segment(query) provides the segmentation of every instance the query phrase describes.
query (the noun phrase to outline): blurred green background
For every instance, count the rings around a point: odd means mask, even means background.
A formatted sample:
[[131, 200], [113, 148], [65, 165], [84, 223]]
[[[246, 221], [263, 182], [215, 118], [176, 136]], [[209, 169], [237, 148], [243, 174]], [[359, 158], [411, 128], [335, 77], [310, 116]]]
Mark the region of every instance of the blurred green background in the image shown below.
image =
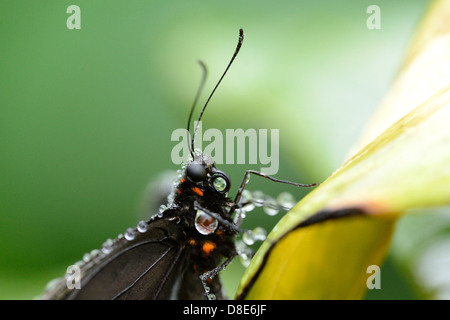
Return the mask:
[[[428, 4], [424, 0], [370, 1], [361, 0], [317, 1], [151, 1], [23, 1], [1, 0], [0, 8], [0, 299], [31, 299], [41, 293], [49, 280], [63, 275], [67, 266], [80, 259], [84, 253], [101, 246], [104, 240], [115, 237], [140, 219], [146, 186], [163, 171], [179, 169], [171, 161], [170, 153], [175, 143], [170, 140], [172, 130], [185, 127], [190, 107], [201, 76], [198, 59], [206, 62], [210, 73], [203, 97], [204, 101], [226, 66], [236, 45], [239, 28], [244, 28], [246, 36], [241, 52], [214, 97], [203, 119], [203, 129], [272, 128], [280, 130], [280, 169], [276, 177], [306, 183], [322, 181], [344, 162], [349, 151], [394, 78], [416, 27]], [[382, 270], [382, 289], [368, 292], [367, 299], [410, 299], [422, 297], [410, 282], [408, 274], [390, 257]], [[284, 190], [291, 191], [299, 199], [307, 192], [254, 177], [248, 187], [252, 190], [262, 190], [275, 197]], [[244, 269], [236, 260], [223, 274], [224, 285], [232, 296]], [[228, 173], [233, 183], [233, 196], [246, 169], [260, 169], [260, 165], [223, 165], [219, 168]], [[280, 217], [269, 217], [256, 210], [249, 215], [244, 227], [264, 226], [269, 230]], [[366, 27], [367, 7], [376, 3], [381, 9], [381, 30], [370, 30]], [[73, 3], [81, 8], [81, 30], [68, 30], [66, 8]]]

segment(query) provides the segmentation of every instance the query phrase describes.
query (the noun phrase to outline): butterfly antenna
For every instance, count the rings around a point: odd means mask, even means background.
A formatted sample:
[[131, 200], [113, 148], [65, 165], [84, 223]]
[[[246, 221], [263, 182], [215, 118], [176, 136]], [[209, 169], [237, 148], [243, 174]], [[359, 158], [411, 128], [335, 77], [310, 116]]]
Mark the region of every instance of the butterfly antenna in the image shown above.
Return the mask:
[[[191, 143], [191, 155], [193, 156], [194, 145], [195, 137], [196, 134], [199, 126], [199, 122], [200, 122], [204, 112], [209, 102], [216, 90], [219, 85], [230, 67], [238, 53], [239, 52], [243, 42], [244, 36], [244, 32], [242, 28], [239, 31], [239, 38], [237, 46], [233, 55], [229, 63], [224, 72], [212, 91], [205, 104], [201, 112], [195, 127]], [[192, 111], [191, 109], [191, 115], [192, 113], [193, 109]]]
[[[202, 73], [202, 78], [198, 89], [192, 106], [189, 115], [187, 125], [187, 141], [189, 141], [190, 135], [189, 136], [190, 123], [192, 118], [193, 112], [196, 106], [201, 93], [204, 87], [205, 82], [207, 77], [207, 68], [205, 64], [201, 61], [199, 60], [198, 62], [202, 68], [203, 74]], [[188, 145], [189, 151], [192, 157], [192, 159], [194, 159], [193, 146], [193, 142], [191, 148], [191, 144], [188, 143]]]

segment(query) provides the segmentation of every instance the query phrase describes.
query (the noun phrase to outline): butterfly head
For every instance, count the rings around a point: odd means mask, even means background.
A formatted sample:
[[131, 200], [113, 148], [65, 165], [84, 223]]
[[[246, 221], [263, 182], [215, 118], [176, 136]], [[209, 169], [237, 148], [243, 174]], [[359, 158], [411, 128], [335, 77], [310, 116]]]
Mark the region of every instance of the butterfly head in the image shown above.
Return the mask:
[[215, 166], [214, 161], [212, 157], [206, 154], [202, 153], [194, 153], [194, 157], [192, 161], [187, 164], [185, 174], [187, 179], [192, 182], [204, 188], [210, 189], [221, 194], [225, 194], [229, 191], [231, 184], [230, 180], [227, 174], [219, 170]]

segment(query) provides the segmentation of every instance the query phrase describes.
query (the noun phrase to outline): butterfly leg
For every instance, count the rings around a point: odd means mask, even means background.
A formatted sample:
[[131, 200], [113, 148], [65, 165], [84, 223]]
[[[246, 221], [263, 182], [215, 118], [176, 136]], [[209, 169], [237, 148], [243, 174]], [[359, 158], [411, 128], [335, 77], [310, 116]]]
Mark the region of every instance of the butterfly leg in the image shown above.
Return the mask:
[[[242, 181], [237, 193], [234, 201], [234, 205], [231, 209], [230, 214], [233, 214], [236, 209], [239, 209], [250, 203], [253, 203], [253, 201], [248, 201], [244, 203], [240, 203], [243, 193], [248, 182], [251, 174], [257, 175], [275, 182], [283, 183], [288, 184], [295, 186], [302, 187], [313, 187], [318, 185], [318, 183], [308, 184], [302, 184], [284, 180], [278, 179], [258, 171], [252, 170], [247, 170]], [[264, 206], [269, 207], [273, 207], [273, 209], [279, 209], [286, 210], [281, 206], [276, 206], [276, 208], [271, 204], [263, 204]], [[242, 218], [238, 217], [235, 222], [238, 226], [242, 223]]]
[[308, 184], [302, 184], [284, 180], [278, 179], [260, 172], [253, 170], [247, 170], [245, 174], [239, 189], [238, 191], [234, 202], [237, 204], [239, 202], [246, 185], [247, 184], [249, 180], [250, 174], [254, 174], [268, 179], [275, 182], [283, 183], [292, 185], [300, 187], [313, 187], [318, 185], [318, 183]]
[[208, 279], [212, 280], [218, 273], [226, 268], [237, 254], [235, 252], [234, 254], [230, 256], [220, 265], [213, 269], [202, 274], [200, 277], [205, 294], [208, 300], [215, 300], [216, 298], [215, 294], [210, 292], [210, 289], [208, 283]]

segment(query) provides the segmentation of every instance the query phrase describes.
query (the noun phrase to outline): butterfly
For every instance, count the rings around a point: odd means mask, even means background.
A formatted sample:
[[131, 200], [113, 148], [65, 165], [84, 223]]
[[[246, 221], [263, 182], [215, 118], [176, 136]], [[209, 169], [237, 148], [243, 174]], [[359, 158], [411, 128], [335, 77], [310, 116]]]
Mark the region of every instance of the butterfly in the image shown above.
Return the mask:
[[[224, 299], [225, 295], [218, 275], [242, 250], [235, 241], [236, 237], [246, 232], [240, 228], [243, 218], [242, 209], [258, 203], [258, 199], [253, 199], [244, 191], [250, 175], [254, 174], [274, 181], [302, 187], [311, 187], [317, 184], [300, 184], [277, 179], [257, 171], [247, 170], [234, 199], [228, 196], [231, 184], [229, 176], [217, 168], [212, 157], [194, 148], [195, 135], [199, 125], [194, 130], [189, 148], [190, 157], [183, 165], [172, 192], [169, 196], [167, 205], [162, 207], [159, 212], [146, 221], [140, 221], [136, 227], [127, 229], [125, 233], [114, 240], [107, 240], [101, 248], [86, 255], [83, 260], [70, 267], [65, 277], [49, 284], [42, 298], [49, 299]], [[227, 67], [208, 98], [200, 114], [197, 124], [199, 123], [211, 98], [235, 59], [243, 43], [244, 33], [240, 28], [238, 44]], [[188, 134], [192, 116], [206, 78], [206, 67], [200, 63], [204, 71], [202, 81], [189, 114], [187, 129]]]

